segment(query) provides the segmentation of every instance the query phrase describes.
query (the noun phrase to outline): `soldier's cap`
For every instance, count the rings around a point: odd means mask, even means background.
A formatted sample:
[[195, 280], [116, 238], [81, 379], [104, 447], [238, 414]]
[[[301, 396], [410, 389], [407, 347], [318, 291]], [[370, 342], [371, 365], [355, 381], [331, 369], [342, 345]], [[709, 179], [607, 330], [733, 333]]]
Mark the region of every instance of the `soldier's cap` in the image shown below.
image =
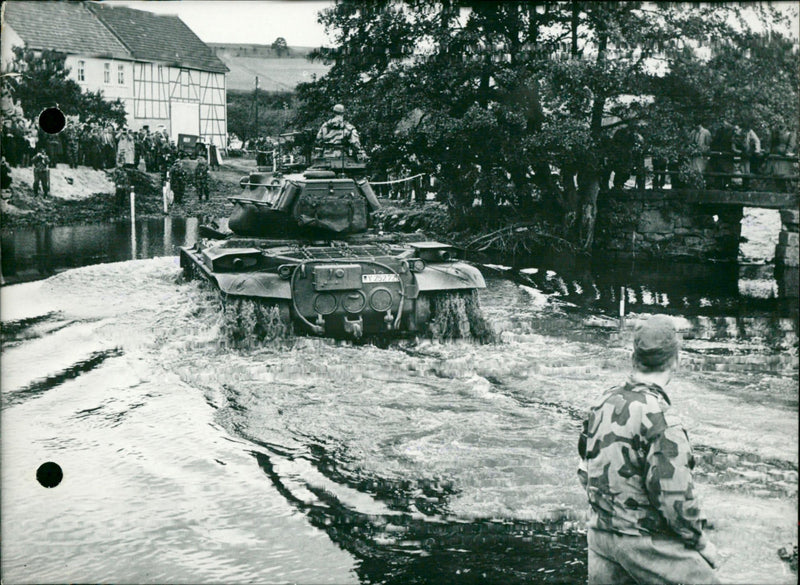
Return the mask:
[[637, 322], [634, 329], [634, 358], [643, 365], [650, 368], [657, 368], [664, 365], [677, 354], [679, 347], [679, 340], [675, 326], [671, 318], [666, 315], [658, 314]]
[[340, 114], [344, 113], [345, 109], [343, 105], [341, 104], [337, 104], [333, 107], [333, 111], [336, 113]]

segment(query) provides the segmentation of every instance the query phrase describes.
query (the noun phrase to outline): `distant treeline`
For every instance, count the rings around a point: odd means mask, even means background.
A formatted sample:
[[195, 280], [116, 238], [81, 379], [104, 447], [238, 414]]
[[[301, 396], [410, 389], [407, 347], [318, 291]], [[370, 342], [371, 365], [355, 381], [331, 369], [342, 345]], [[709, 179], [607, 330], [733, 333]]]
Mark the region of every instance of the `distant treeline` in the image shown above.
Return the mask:
[[309, 47], [296, 47], [292, 46], [280, 47], [274, 47], [268, 44], [246, 44], [208, 43], [208, 45], [219, 57], [222, 52], [232, 57], [286, 58], [305, 58], [313, 49]]

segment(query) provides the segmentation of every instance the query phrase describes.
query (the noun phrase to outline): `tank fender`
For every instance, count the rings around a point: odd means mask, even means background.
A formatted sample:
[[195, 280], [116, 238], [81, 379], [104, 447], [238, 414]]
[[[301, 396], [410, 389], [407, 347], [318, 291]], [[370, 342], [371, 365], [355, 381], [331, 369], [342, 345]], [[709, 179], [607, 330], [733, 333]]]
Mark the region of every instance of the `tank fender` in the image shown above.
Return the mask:
[[423, 271], [415, 274], [419, 292], [458, 289], [477, 289], [486, 287], [485, 281], [480, 271], [474, 266], [461, 262], [451, 262], [453, 263], [428, 264]]
[[274, 299], [291, 299], [291, 289], [289, 281], [283, 279], [277, 274], [260, 272], [252, 273], [217, 273], [213, 275], [220, 290], [224, 293], [233, 295]]

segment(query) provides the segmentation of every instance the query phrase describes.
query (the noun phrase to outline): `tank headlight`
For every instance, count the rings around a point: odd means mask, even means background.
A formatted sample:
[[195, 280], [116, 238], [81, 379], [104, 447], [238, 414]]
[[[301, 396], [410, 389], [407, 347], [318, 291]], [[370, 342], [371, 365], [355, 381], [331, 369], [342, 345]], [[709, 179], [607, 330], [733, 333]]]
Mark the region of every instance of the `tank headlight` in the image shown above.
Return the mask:
[[417, 273], [422, 272], [425, 268], [425, 261], [419, 258], [411, 260], [409, 264], [412, 271]]
[[383, 287], [375, 289], [370, 295], [369, 304], [372, 309], [377, 312], [383, 312], [389, 310], [393, 303], [393, 298], [390, 291]]
[[329, 315], [335, 311], [337, 304], [336, 298], [331, 293], [322, 293], [324, 294], [317, 295], [314, 300], [314, 308], [317, 313], [321, 315]]
[[349, 313], [354, 314], [360, 313], [364, 308], [366, 304], [366, 296], [360, 291], [353, 291], [343, 295], [341, 302], [342, 307]]

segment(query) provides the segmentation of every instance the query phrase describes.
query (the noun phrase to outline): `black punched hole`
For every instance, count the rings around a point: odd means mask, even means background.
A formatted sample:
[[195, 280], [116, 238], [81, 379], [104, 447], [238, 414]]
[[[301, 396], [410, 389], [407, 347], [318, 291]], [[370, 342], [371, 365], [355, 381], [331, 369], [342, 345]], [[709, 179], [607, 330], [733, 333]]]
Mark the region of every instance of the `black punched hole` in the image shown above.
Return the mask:
[[50, 107], [42, 111], [39, 117], [39, 125], [47, 134], [57, 134], [62, 131], [66, 124], [66, 120], [64, 115], [58, 107]]
[[60, 466], [53, 462], [46, 462], [39, 467], [36, 473], [37, 480], [44, 488], [53, 488], [60, 484], [63, 478], [63, 472]]

